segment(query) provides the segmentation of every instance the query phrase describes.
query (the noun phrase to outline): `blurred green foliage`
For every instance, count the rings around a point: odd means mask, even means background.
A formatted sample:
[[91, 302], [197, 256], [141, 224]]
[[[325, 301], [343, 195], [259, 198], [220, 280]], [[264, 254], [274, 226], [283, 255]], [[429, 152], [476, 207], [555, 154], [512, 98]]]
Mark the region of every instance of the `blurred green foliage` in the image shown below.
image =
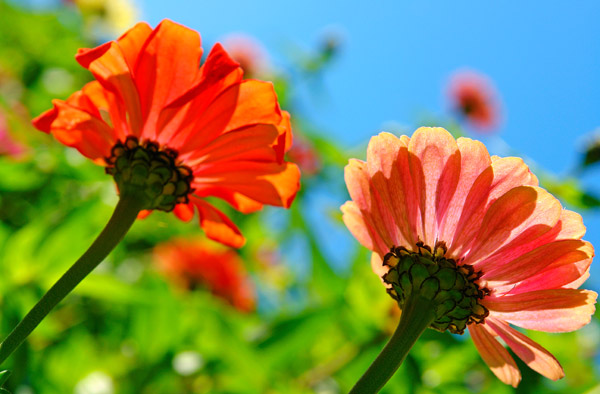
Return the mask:
[[[303, 188], [290, 211], [270, 209], [247, 217], [223, 207], [249, 240], [241, 252], [258, 290], [259, 306], [255, 313], [243, 314], [204, 290], [184, 291], [169, 283], [152, 264], [152, 246], [174, 237], [202, 234], [196, 223], [182, 223], [169, 214], [157, 213], [137, 222], [118, 248], [49, 316], [3, 367], [13, 371], [5, 387], [14, 394], [115, 393], [346, 393], [384, 346], [399, 317], [395, 306], [370, 268], [368, 252], [352, 240], [343, 225], [337, 206], [348, 198], [343, 181], [343, 167], [349, 157], [364, 157], [364, 153], [354, 154], [344, 151], [294, 109], [298, 106], [294, 84], [310, 83], [334, 61], [341, 44], [328, 37], [315, 53], [297, 61], [297, 69], [275, 72], [273, 76], [283, 106], [294, 115], [295, 129], [319, 160], [318, 171], [303, 178]], [[113, 182], [102, 169], [29, 126], [30, 117], [50, 107], [51, 98], [65, 98], [91, 77], [72, 59], [78, 48], [96, 45], [82, 33], [83, 22], [73, 6], [43, 12], [19, 8], [0, 0], [0, 108], [9, 122], [11, 133], [30, 148], [24, 158], [0, 157], [0, 335], [4, 337], [46, 290], [85, 250], [108, 219], [117, 199]], [[584, 393], [598, 388], [598, 366], [592, 360], [598, 356], [600, 325], [597, 315], [590, 325], [577, 332], [557, 336], [541, 333], [528, 334], [560, 359], [567, 376], [560, 382], [550, 382], [519, 362], [524, 379], [516, 391], [498, 381], [483, 362], [467, 335], [459, 336], [427, 330], [382, 393]], [[584, 193], [575, 180], [564, 181], [543, 177], [544, 184], [568, 203], [581, 208], [598, 207], [598, 200]], [[326, 225], [335, 235], [332, 240], [340, 245], [325, 244], [315, 228]], [[269, 247], [278, 260], [266, 265], [259, 252]], [[344, 266], [332, 266], [331, 255], [344, 257]], [[450, 123], [455, 134], [463, 133], [455, 123]]]

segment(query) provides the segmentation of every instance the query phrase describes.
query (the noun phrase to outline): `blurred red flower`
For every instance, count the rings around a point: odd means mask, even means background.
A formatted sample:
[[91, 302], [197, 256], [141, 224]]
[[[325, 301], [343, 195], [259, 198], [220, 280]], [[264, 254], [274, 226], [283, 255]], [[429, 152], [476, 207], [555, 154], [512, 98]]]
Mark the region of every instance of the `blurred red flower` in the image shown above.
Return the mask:
[[179, 285], [191, 290], [197, 287], [203, 287], [209, 290], [215, 295], [225, 300], [240, 311], [248, 312], [255, 309], [255, 292], [239, 255], [233, 250], [203, 239], [182, 239], [174, 239], [156, 246], [154, 250], [154, 258], [159, 270]]
[[317, 174], [321, 168], [321, 162], [319, 158], [318, 153], [310, 142], [302, 138], [295, 138], [293, 146], [287, 153], [287, 158], [298, 165], [304, 177], [305, 176], [311, 176]]
[[39, 130], [51, 133], [63, 144], [76, 148], [85, 156], [113, 171], [119, 170], [118, 155], [132, 155], [140, 150], [154, 159], [170, 162], [176, 179], [172, 183], [167, 175], [160, 200], [169, 202], [153, 209], [172, 210], [181, 220], [190, 221], [197, 209], [201, 225], [208, 237], [234, 247], [243, 246], [244, 239], [239, 230], [227, 216], [204, 199], [211, 196], [221, 198], [243, 213], [260, 210], [264, 204], [289, 207], [299, 189], [299, 171], [296, 165], [283, 161], [284, 153], [290, 149], [292, 139], [289, 114], [280, 110], [272, 84], [256, 80], [243, 80], [243, 70], [217, 43], [200, 67], [201, 43], [199, 33], [165, 19], [154, 30], [145, 23], [139, 23], [118, 39], [93, 49], [80, 49], [75, 59], [83, 66], [90, 70], [96, 78], [64, 101], [53, 100], [54, 107], [32, 121]]
[[490, 131], [498, 126], [500, 116], [497, 95], [490, 80], [483, 75], [472, 71], [463, 71], [455, 74], [451, 77], [448, 88], [448, 96], [451, 104], [452, 110], [456, 112], [473, 127], [480, 131]]

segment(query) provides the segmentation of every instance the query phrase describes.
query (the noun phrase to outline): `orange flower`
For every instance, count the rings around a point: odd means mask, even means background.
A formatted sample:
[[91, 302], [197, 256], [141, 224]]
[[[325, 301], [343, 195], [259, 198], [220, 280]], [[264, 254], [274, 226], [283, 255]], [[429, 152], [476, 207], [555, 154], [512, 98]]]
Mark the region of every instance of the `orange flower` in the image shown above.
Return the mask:
[[495, 91], [490, 81], [483, 75], [470, 71], [465, 71], [456, 74], [452, 77], [449, 84], [448, 93], [452, 108], [456, 112], [475, 128], [481, 131], [488, 131], [496, 127], [499, 122], [499, 110]]
[[244, 267], [242, 260], [234, 250], [226, 248], [205, 240], [174, 239], [168, 242], [160, 244], [154, 248], [154, 256], [160, 270], [177, 283], [189, 289], [193, 289], [199, 286], [203, 286], [238, 309], [247, 312], [255, 309], [255, 296], [253, 288]]
[[[538, 181], [521, 159], [513, 157], [491, 157], [482, 143], [466, 138], [454, 139], [446, 130], [439, 128], [420, 128], [410, 137], [382, 133], [370, 140], [366, 162], [352, 159], [345, 169], [345, 178], [352, 200], [342, 206], [344, 222], [360, 243], [372, 251], [372, 267], [388, 286], [388, 292], [401, 304], [404, 292], [424, 291], [441, 300], [431, 327], [458, 333], [467, 328], [483, 359], [503, 382], [516, 386], [521, 376], [513, 359], [497, 339], [499, 337], [532, 369], [553, 380], [563, 377], [564, 373], [559, 363], [550, 353], [509, 325], [549, 332], [564, 332], [578, 329], [588, 323], [595, 309], [596, 292], [578, 289], [587, 278], [594, 251], [591, 244], [582, 240], [585, 228], [579, 215], [564, 209], [556, 198], [538, 186]], [[448, 289], [455, 289], [451, 300], [443, 293]]]
[[[54, 108], [37, 117], [33, 123], [40, 130], [52, 133], [61, 143], [75, 148], [114, 175], [120, 190], [141, 182], [151, 203], [149, 209], [172, 210], [181, 220], [190, 221], [196, 208], [199, 214], [201, 225], [208, 237], [234, 247], [243, 245], [244, 239], [237, 227], [222, 213], [204, 199], [211, 196], [221, 198], [243, 213], [260, 210], [264, 204], [289, 207], [299, 187], [299, 171], [295, 165], [283, 161], [284, 154], [290, 148], [292, 136], [288, 113], [280, 110], [272, 84], [256, 80], [243, 80], [243, 71], [217, 43], [200, 67], [201, 50], [199, 33], [165, 19], [154, 30], [144, 23], [139, 23], [118, 39], [93, 49], [81, 49], [76, 57], [77, 62], [92, 72], [96, 80], [87, 84], [65, 101], [53, 100]], [[135, 170], [143, 160], [144, 168]]]

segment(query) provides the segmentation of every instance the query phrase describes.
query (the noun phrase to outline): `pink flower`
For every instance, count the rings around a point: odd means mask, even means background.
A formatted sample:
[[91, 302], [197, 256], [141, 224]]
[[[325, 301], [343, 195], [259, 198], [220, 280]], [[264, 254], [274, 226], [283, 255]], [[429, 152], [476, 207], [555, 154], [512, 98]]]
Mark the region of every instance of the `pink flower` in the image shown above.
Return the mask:
[[498, 126], [500, 115], [499, 107], [495, 90], [491, 82], [483, 75], [470, 71], [464, 71], [454, 74], [450, 81], [448, 89], [448, 96], [453, 110], [459, 114], [464, 119], [474, 128], [482, 132], [490, 131]]
[[25, 151], [25, 147], [21, 144], [13, 139], [9, 132], [8, 124], [2, 112], [0, 112], [0, 156], [4, 156], [4, 155], [17, 158], [22, 155]]
[[[581, 240], [585, 232], [581, 216], [562, 207], [558, 200], [538, 185], [538, 181], [521, 159], [514, 157], [491, 157], [482, 143], [466, 138], [455, 139], [443, 128], [420, 128], [410, 137], [382, 133], [372, 138], [368, 146], [366, 162], [352, 159], [345, 169], [345, 178], [352, 201], [346, 202], [342, 207], [344, 222], [361, 244], [373, 251], [372, 264], [374, 271], [383, 278], [391, 295], [399, 296], [388, 275], [398, 256], [429, 256], [430, 261], [444, 260], [445, 264], [455, 264], [455, 270], [464, 272], [474, 289], [477, 303], [472, 305], [471, 315], [464, 320], [473, 340], [483, 359], [501, 380], [516, 387], [522, 377], [513, 359], [497, 339], [500, 338], [532, 369], [553, 380], [564, 377], [563, 370], [558, 361], [546, 350], [509, 325], [547, 332], [564, 332], [576, 330], [589, 323], [595, 308], [596, 292], [578, 289], [587, 278], [594, 251], [591, 243]], [[453, 322], [432, 322], [437, 330], [445, 323], [450, 331], [460, 333], [463, 328]]]

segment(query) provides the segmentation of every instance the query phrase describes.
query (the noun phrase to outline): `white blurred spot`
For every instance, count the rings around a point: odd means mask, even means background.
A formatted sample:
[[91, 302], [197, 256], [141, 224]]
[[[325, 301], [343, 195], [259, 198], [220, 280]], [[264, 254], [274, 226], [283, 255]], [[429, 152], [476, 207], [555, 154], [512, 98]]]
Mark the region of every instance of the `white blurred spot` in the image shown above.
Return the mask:
[[94, 371], [77, 383], [74, 390], [74, 394], [114, 394], [114, 387], [112, 379], [109, 375], [103, 372], [99, 371]]
[[321, 381], [314, 386], [314, 392], [317, 394], [336, 394], [340, 393], [340, 389], [338, 384], [335, 380], [331, 378], [327, 378], [327, 379]]
[[192, 351], [185, 351], [177, 354], [174, 358], [172, 362], [173, 369], [179, 374], [183, 376], [189, 376], [193, 374], [202, 368], [204, 364], [204, 361], [202, 357], [198, 352]]

